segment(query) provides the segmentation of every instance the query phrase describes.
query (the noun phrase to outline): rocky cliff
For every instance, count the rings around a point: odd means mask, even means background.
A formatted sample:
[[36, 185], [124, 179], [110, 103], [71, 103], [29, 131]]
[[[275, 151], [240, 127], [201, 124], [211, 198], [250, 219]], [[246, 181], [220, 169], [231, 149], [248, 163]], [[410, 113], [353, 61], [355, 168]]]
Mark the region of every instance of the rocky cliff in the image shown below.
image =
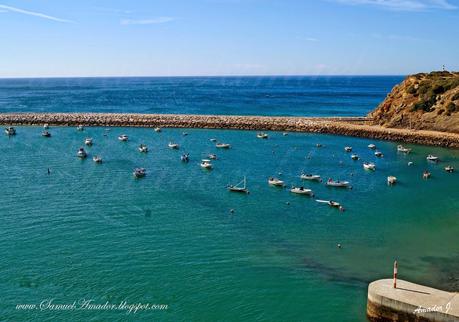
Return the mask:
[[459, 72], [451, 72], [444, 71], [440, 72], [422, 73], [409, 76], [401, 83], [393, 88], [386, 98], [369, 116], [374, 119], [374, 123], [382, 126], [396, 128], [406, 128], [441, 131], [459, 133]]

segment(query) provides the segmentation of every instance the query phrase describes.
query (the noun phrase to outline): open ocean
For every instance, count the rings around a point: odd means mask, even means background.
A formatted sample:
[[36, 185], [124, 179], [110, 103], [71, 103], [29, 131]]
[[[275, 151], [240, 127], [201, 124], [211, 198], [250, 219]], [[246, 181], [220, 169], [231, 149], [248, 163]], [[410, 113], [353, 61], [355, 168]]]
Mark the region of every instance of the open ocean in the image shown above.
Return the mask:
[[[399, 278], [448, 290], [459, 287], [459, 204], [458, 175], [446, 173], [442, 168], [449, 163], [459, 169], [459, 151], [416, 145], [406, 145], [414, 150], [409, 156], [396, 152], [397, 143], [331, 135], [266, 132], [271, 136], [266, 140], [256, 139], [256, 132], [191, 129], [165, 129], [160, 133], [140, 128], [88, 128], [80, 132], [73, 128], [51, 127], [52, 138], [41, 137], [41, 127], [17, 127], [17, 136], [0, 135], [0, 216], [0, 259], [1, 321], [257, 321], [365, 321], [367, 284], [372, 280], [391, 277], [393, 260], [399, 260]], [[402, 77], [250, 77], [246, 78], [165, 78], [0, 80], [0, 112], [48, 111], [231, 114], [332, 116], [362, 116], [374, 108]], [[303, 196], [293, 195], [286, 189], [267, 186], [268, 176], [278, 176], [289, 186], [302, 184], [299, 176], [302, 171], [352, 182], [353, 189], [328, 189], [323, 183], [303, 182], [304, 186], [313, 189], [317, 198], [340, 201], [347, 210], [343, 213]], [[82, 299], [93, 300], [94, 304], [144, 303], [169, 305], [167, 310], [140, 311], [129, 314], [123, 310], [41, 310], [39, 303], [52, 298], [55, 304], [69, 304]], [[225, 187], [239, 182], [246, 175], [249, 195], [230, 193]], [[94, 146], [85, 148], [90, 156], [85, 160], [77, 159], [76, 152], [86, 137], [94, 138]], [[213, 171], [203, 171], [198, 162], [209, 153], [217, 153]], [[144, 179], [134, 179], [131, 171], [136, 167], [145, 167], [148, 173]], [[217, 150], [209, 138], [232, 144], [229, 150]], [[362, 161], [376, 162], [377, 170], [370, 173], [362, 169]], [[374, 142], [385, 157], [377, 158], [366, 146]], [[361, 159], [353, 162], [343, 147], [350, 145]], [[391, 188], [385, 183], [388, 175], [396, 175], [400, 182]], [[438, 164], [428, 163], [425, 158], [431, 152], [443, 160]], [[147, 155], [139, 153], [136, 146], [145, 142], [151, 150]], [[189, 151], [191, 159], [187, 164], [180, 162], [180, 154]], [[91, 157], [97, 154], [104, 158], [104, 164], [95, 164]], [[122, 132], [130, 136], [129, 142], [120, 142], [117, 138]], [[421, 179], [424, 169], [432, 171], [431, 180]], [[179, 151], [167, 147], [169, 141], [180, 143]], [[33, 309], [15, 308], [19, 304], [37, 305]]]

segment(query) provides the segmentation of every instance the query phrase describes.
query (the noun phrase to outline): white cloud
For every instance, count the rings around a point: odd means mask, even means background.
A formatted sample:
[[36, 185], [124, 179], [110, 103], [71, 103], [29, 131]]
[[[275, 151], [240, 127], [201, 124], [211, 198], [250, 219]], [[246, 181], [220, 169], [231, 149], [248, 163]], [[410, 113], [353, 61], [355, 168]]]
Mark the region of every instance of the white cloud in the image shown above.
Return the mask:
[[337, 2], [350, 5], [366, 5], [384, 8], [393, 10], [402, 11], [419, 11], [431, 9], [453, 10], [458, 8], [447, 0], [336, 0]]
[[141, 25], [160, 24], [170, 22], [175, 20], [175, 18], [171, 17], [156, 17], [158, 18], [146, 19], [122, 19], [120, 22], [121, 25]]
[[13, 12], [26, 15], [33, 16], [45, 19], [63, 23], [73, 23], [73, 21], [56, 17], [47, 15], [42, 13], [26, 10], [18, 8], [0, 4], [0, 10], [2, 10], [8, 12]]
[[316, 42], [320, 41], [316, 38], [312, 37], [308, 37], [304, 38], [306, 41], [312, 42]]

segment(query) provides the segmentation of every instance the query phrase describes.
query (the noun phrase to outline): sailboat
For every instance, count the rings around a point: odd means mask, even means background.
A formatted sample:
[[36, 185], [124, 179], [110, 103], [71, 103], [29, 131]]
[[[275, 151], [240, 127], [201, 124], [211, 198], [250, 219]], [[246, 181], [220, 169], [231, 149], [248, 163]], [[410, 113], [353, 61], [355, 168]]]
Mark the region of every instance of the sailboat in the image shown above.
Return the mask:
[[[234, 192], [249, 193], [249, 190], [247, 189], [246, 182], [246, 177], [244, 176], [243, 180], [239, 183], [236, 185], [228, 185], [228, 190]], [[241, 185], [242, 183], [242, 187]]]

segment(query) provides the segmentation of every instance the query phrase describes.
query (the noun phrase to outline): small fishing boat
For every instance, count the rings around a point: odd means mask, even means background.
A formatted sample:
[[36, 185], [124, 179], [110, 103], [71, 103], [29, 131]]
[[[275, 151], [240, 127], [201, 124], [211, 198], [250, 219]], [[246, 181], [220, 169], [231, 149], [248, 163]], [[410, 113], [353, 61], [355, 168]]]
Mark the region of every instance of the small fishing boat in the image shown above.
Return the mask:
[[263, 132], [259, 132], [261, 133], [257, 133], [257, 138], [264, 139], [268, 139], [268, 134]]
[[406, 153], [407, 154], [411, 152], [411, 149], [409, 148], [407, 148], [402, 145], [398, 145], [397, 147], [397, 151], [402, 153]]
[[356, 154], [352, 154], [351, 157], [352, 160], [359, 160], [359, 156]]
[[364, 164], [363, 162], [363, 167], [365, 170], [369, 170], [374, 171], [376, 170], [376, 168], [375, 164], [370, 162], [371, 163], [366, 162]]
[[5, 128], [5, 134], [9, 136], [11, 136], [16, 135], [16, 131], [14, 127], [9, 127]]
[[179, 149], [179, 144], [171, 142], [169, 142], [168, 147], [172, 149]]
[[181, 161], [183, 162], [187, 162], [185, 163], [189, 162], [189, 155], [188, 153], [186, 154], [181, 155]]
[[375, 151], [374, 155], [377, 157], [383, 157], [383, 153], [379, 151]]
[[77, 131], [84, 131], [84, 126], [82, 125], [78, 125], [77, 127]]
[[138, 148], [139, 152], [143, 153], [147, 153], [148, 151], [148, 147], [144, 144], [140, 144]]
[[86, 144], [84, 145], [91, 146], [92, 146], [93, 142], [93, 139], [91, 138], [86, 138], [84, 143]]
[[211, 160], [205, 159], [204, 158], [201, 162], [200, 166], [205, 169], [209, 169], [208, 170], [212, 169], [212, 165]]
[[154, 127], [154, 131], [159, 133], [160, 132], [162, 131], [160, 127], [156, 127], [155, 129]]
[[93, 159], [94, 162], [97, 163], [102, 163], [103, 161], [101, 157], [99, 156], [94, 156]]
[[443, 169], [447, 172], [450, 173], [454, 172], [454, 170], [455, 170], [453, 166], [447, 166]]
[[283, 187], [284, 185], [284, 181], [281, 180], [277, 178], [270, 177], [268, 180], [268, 184], [274, 186], [278, 186]]
[[376, 149], [376, 145], [374, 144], [370, 144], [369, 143], [368, 148], [373, 150]]
[[217, 142], [217, 139], [215, 138], [211, 138], [210, 141], [213, 142]]
[[77, 157], [81, 158], [82, 159], [86, 158], [87, 156], [87, 154], [83, 147], [80, 147], [77, 153]]
[[41, 135], [44, 137], [51, 137], [51, 133], [49, 131], [45, 130], [46, 131], [43, 131]]
[[344, 181], [336, 180], [336, 181], [330, 178], [326, 183], [326, 185], [330, 187], [345, 188], [350, 188], [350, 183], [348, 181]]
[[215, 154], [210, 154], [209, 153], [208, 158], [212, 160], [217, 160], [217, 155]]
[[352, 147], [348, 146], [347, 146], [344, 148], [345, 152], [352, 152]]
[[182, 135], [183, 136], [188, 136], [188, 133], [187, 132], [183, 132]]
[[288, 136], [288, 132], [283, 132], [282, 135], [284, 136]]
[[290, 190], [291, 194], [292, 193], [303, 195], [307, 195], [313, 197], [314, 195], [313, 191], [311, 189], [307, 189], [303, 187], [292, 187]]
[[45, 130], [49, 129], [49, 124], [45, 123], [43, 126], [44, 131]]
[[[246, 185], [246, 177], [244, 177], [242, 181], [236, 185], [229, 185], [228, 184], [227, 189], [232, 192], [247, 193], [248, 195], [249, 191]], [[241, 185], [242, 183], [242, 187]]]
[[146, 173], [146, 169], [142, 168], [136, 168], [135, 170], [134, 168], [133, 174], [135, 178], [140, 178], [145, 177]]
[[230, 144], [224, 143], [217, 143], [216, 146], [218, 148], [228, 149], [232, 146]]
[[397, 182], [397, 178], [394, 176], [389, 176], [388, 175], [387, 180], [388, 185], [393, 185]]
[[340, 202], [339, 204], [338, 202], [331, 200], [316, 200], [316, 202], [317, 202], [329, 205], [331, 207], [337, 208], [341, 208]]
[[300, 175], [300, 177], [302, 180], [306, 180], [315, 181], [321, 182], [322, 180], [320, 175], [306, 174], [304, 174], [304, 173]]
[[427, 179], [431, 178], [431, 173], [429, 171], [425, 170], [423, 173], [423, 179]]
[[438, 162], [439, 160], [440, 159], [436, 156], [430, 154], [425, 158], [429, 161], [434, 162]]
[[319, 143], [317, 144], [316, 145], [317, 148], [321, 148], [323, 145]]
[[414, 165], [414, 162], [410, 161], [409, 163], [408, 161], [408, 166], [410, 166]]
[[127, 135], [123, 134], [118, 137], [119, 140], [125, 142], [129, 140], [127, 139], [129, 139]]

